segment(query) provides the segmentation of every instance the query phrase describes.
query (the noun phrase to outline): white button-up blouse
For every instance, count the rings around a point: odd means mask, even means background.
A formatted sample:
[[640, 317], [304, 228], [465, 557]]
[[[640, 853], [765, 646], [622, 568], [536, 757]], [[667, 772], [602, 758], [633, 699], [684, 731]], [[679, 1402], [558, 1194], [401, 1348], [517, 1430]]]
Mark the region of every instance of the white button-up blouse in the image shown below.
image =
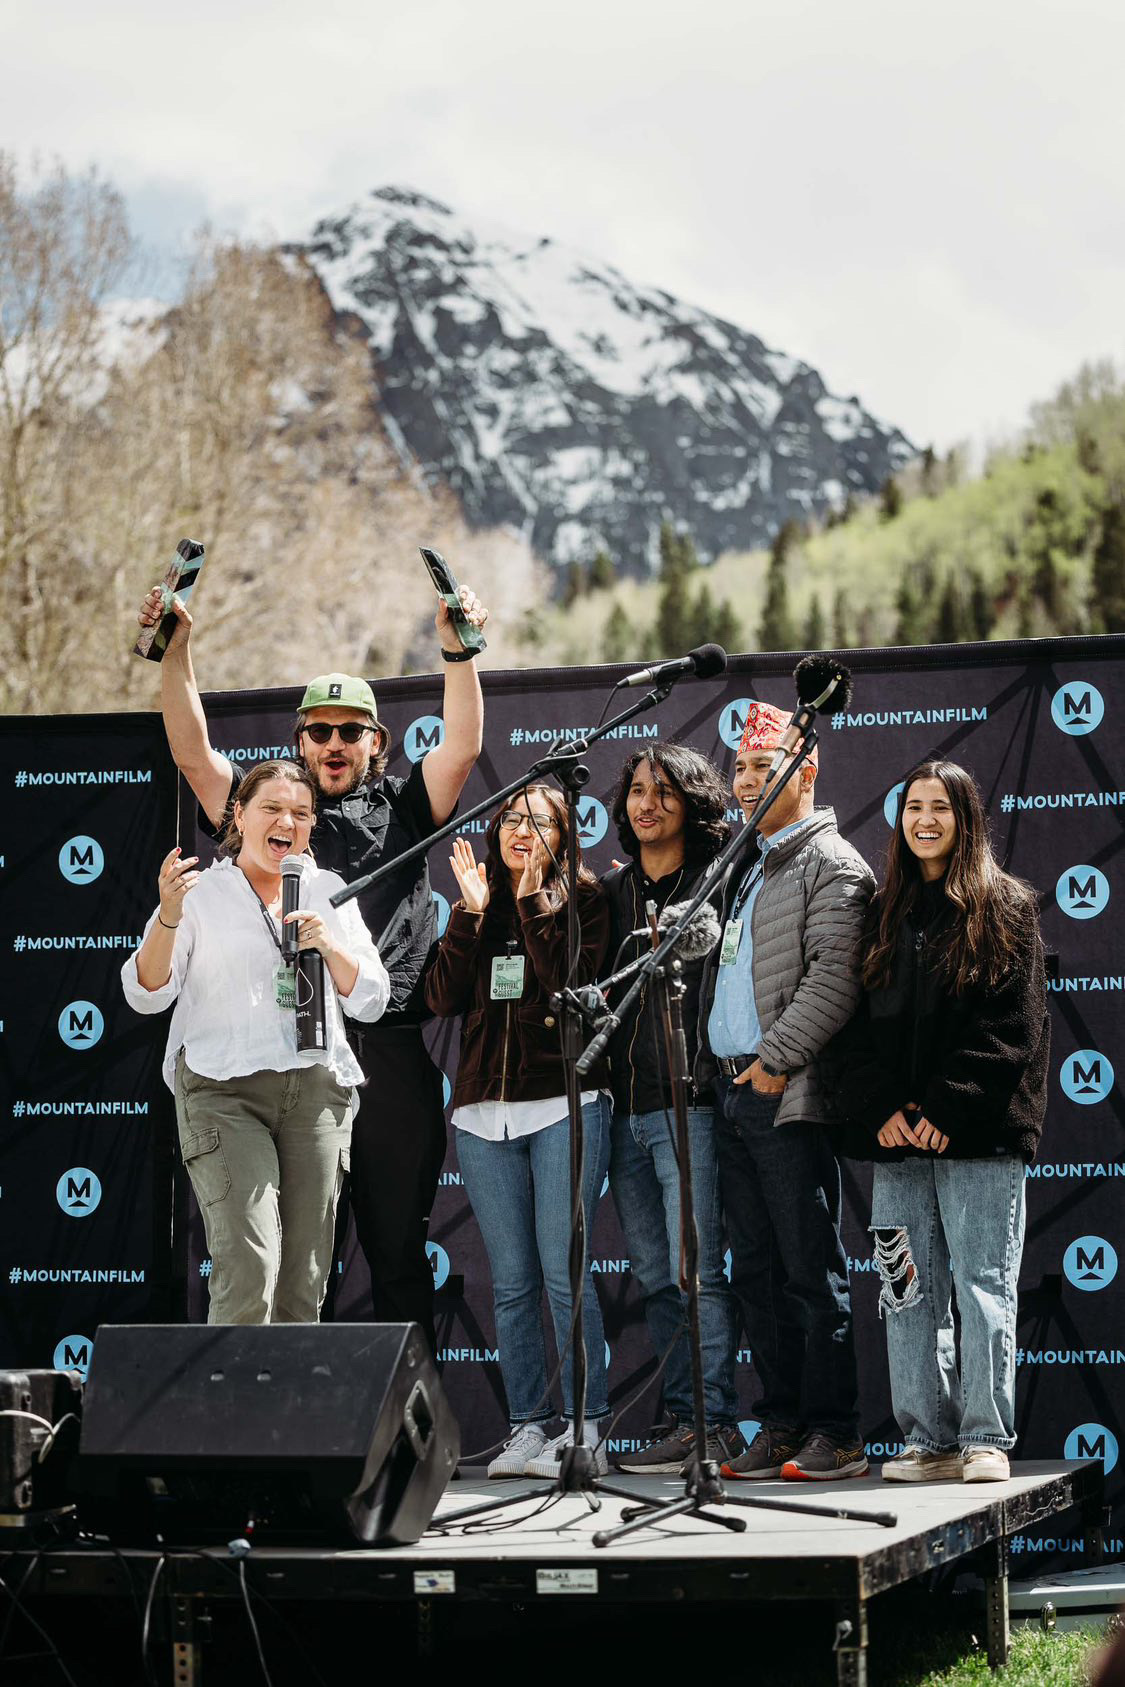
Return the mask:
[[[125, 999], [140, 1013], [157, 1013], [175, 1001], [163, 1065], [164, 1080], [174, 1089], [175, 1065], [181, 1046], [190, 1071], [219, 1080], [263, 1071], [284, 1071], [317, 1063], [326, 1064], [345, 1088], [363, 1080], [363, 1073], [345, 1037], [341, 1008], [353, 1019], [370, 1022], [380, 1018], [391, 994], [388, 976], [354, 899], [335, 910], [328, 899], [345, 884], [338, 874], [303, 863], [300, 907], [314, 909], [359, 965], [358, 977], [348, 998], [340, 998], [325, 968], [327, 1050], [298, 1052], [294, 1011], [277, 1005], [274, 975], [281, 955], [267, 928], [267, 920], [280, 935], [280, 923], [269, 916], [243, 872], [230, 858], [222, 858], [205, 870], [185, 897], [168, 982], [155, 991], [146, 990], [137, 976], [136, 951], [121, 967]], [[145, 929], [146, 936], [157, 916], [154, 912]]]

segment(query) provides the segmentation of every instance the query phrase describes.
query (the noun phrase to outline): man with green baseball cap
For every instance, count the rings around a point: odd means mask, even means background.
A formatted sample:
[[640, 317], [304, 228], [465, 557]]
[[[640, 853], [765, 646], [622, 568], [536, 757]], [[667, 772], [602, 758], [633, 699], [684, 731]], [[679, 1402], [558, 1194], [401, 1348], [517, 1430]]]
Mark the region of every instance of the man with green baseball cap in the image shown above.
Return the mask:
[[[380, 1021], [349, 1034], [368, 1079], [351, 1132], [351, 1200], [359, 1239], [370, 1268], [375, 1320], [419, 1323], [433, 1345], [433, 1275], [425, 1250], [427, 1221], [446, 1150], [442, 1078], [422, 1040], [422, 972], [438, 932], [425, 855], [358, 896], [359, 907], [392, 982], [389, 1007]], [[462, 647], [445, 603], [439, 597], [435, 622], [445, 669], [442, 741], [400, 778], [385, 773], [391, 737], [379, 719], [375, 697], [366, 680], [334, 671], [311, 680], [297, 709], [297, 749], [320, 793], [314, 842], [317, 863], [352, 882], [424, 839], [450, 818], [482, 746], [483, 700], [473, 654]], [[172, 755], [199, 800], [201, 825], [218, 837], [242, 772], [211, 745], [189, 652], [192, 616], [177, 598], [174, 607], [180, 623], [161, 662], [163, 716]], [[482, 627], [488, 614], [468, 587], [461, 587], [462, 604], [471, 623]], [[141, 605], [140, 624], [151, 625], [165, 612], [159, 587]]]

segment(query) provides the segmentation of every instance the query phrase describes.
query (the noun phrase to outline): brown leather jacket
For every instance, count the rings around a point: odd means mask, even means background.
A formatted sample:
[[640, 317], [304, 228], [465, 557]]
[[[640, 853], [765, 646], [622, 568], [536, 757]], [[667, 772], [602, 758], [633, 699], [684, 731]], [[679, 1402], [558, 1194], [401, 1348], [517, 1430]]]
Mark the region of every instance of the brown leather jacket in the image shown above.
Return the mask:
[[[545, 893], [539, 892], [516, 901], [510, 915], [490, 909], [481, 915], [471, 913], [457, 902], [425, 979], [425, 998], [432, 1011], [441, 1016], [463, 1015], [458, 1068], [453, 1095], [454, 1107], [489, 1100], [542, 1100], [565, 1092], [559, 1027], [549, 999], [566, 981], [567, 937], [566, 906], [553, 910]], [[595, 980], [608, 946], [610, 907], [600, 885], [582, 883], [577, 891], [581, 941], [577, 984]], [[490, 994], [493, 957], [510, 954], [527, 956], [522, 997], [516, 1001], [493, 1001]], [[589, 1089], [603, 1086], [607, 1077], [603, 1068], [582, 1081]]]

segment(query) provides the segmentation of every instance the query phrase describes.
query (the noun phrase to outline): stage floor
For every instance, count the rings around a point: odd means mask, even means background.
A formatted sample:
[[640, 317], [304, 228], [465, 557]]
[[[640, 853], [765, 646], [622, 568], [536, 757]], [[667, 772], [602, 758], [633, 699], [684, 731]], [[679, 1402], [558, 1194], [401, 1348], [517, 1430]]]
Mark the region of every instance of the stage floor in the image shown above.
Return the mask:
[[[472, 1469], [441, 1498], [431, 1529], [415, 1544], [383, 1549], [257, 1546], [237, 1566], [222, 1548], [108, 1549], [100, 1545], [51, 1547], [29, 1571], [28, 1593], [142, 1597], [158, 1572], [161, 1597], [169, 1602], [179, 1682], [201, 1681], [202, 1659], [192, 1623], [206, 1601], [241, 1598], [240, 1577], [268, 1598], [415, 1603], [423, 1651], [432, 1612], [462, 1599], [516, 1604], [568, 1598], [611, 1605], [640, 1605], [674, 1601], [818, 1601], [835, 1612], [835, 1679], [854, 1687], [866, 1681], [867, 1603], [873, 1596], [973, 1554], [985, 1580], [989, 1660], [996, 1666], [1008, 1653], [1008, 1542], [1012, 1535], [1078, 1507], [1090, 1552], [1099, 1558], [1103, 1476], [1099, 1462], [1017, 1462], [1005, 1483], [896, 1485], [870, 1478], [833, 1484], [731, 1483], [729, 1499], [770, 1500], [776, 1507], [711, 1506], [746, 1519], [744, 1533], [686, 1516], [650, 1524], [616, 1544], [598, 1547], [593, 1536], [617, 1523], [631, 1501], [601, 1493], [596, 1511], [581, 1493], [534, 1501], [535, 1482], [492, 1483]], [[636, 1499], [675, 1500], [684, 1491], [677, 1478], [640, 1478], [611, 1473], [609, 1481]], [[896, 1516], [893, 1525], [795, 1512], [797, 1503]], [[443, 1525], [451, 1513], [500, 1496], [517, 1502], [500, 1514]]]

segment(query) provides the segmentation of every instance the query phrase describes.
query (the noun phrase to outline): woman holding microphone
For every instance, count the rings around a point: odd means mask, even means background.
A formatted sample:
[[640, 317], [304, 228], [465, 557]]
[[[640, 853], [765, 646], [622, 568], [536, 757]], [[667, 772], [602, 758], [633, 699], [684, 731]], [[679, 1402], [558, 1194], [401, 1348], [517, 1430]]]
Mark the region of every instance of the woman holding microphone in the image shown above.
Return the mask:
[[[174, 1002], [163, 1070], [174, 1095], [181, 1152], [201, 1209], [211, 1258], [209, 1323], [317, 1322], [331, 1264], [336, 1203], [348, 1160], [354, 1087], [364, 1076], [345, 1038], [341, 1009], [357, 1020], [376, 1021], [389, 999], [388, 977], [353, 901], [335, 911], [328, 898], [344, 884], [337, 875], [317, 869], [307, 850], [315, 815], [315, 789], [306, 770], [290, 761], [260, 763], [241, 783], [218, 861], [202, 872], [176, 848], [164, 859], [159, 876], [159, 903], [140, 946], [121, 969], [126, 998], [137, 1011], [155, 1014]], [[325, 1048], [298, 1048], [293, 971], [282, 959], [282, 864], [299, 856], [302, 906], [286, 920], [298, 926], [300, 950], [318, 949], [325, 963]]]
[[[468, 841], [456, 837], [450, 863], [461, 892], [425, 983], [427, 1003], [440, 1016], [463, 1015], [453, 1117], [461, 1175], [487, 1249], [493, 1281], [496, 1330], [512, 1432], [502, 1452], [488, 1466], [489, 1477], [555, 1476], [563, 1449], [573, 1444], [573, 1423], [549, 1440], [546, 1429], [552, 1418], [541, 1304], [545, 1283], [562, 1367], [565, 1416], [572, 1416], [570, 1250], [570, 1133], [559, 1030], [549, 998], [566, 985], [592, 981], [607, 949], [610, 905], [590, 871], [580, 864], [577, 895], [581, 945], [576, 978], [568, 980], [564, 805], [554, 788], [531, 785], [507, 802], [488, 824], [485, 863], [477, 864]], [[597, 1428], [609, 1413], [604, 1331], [592, 1277], [585, 1270], [583, 1306], [588, 1392], [585, 1439], [602, 1474], [608, 1466]], [[593, 1086], [581, 1095], [584, 1138], [583, 1208], [588, 1236], [609, 1161], [609, 1098]]]

